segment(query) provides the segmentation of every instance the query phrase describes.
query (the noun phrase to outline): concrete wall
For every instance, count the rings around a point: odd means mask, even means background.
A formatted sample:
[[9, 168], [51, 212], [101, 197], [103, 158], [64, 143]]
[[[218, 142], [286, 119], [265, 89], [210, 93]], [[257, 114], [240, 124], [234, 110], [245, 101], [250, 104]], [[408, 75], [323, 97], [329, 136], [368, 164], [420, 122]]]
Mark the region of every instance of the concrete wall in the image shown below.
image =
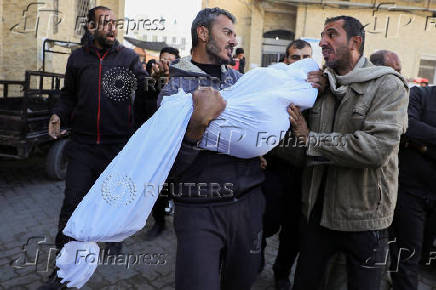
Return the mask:
[[[3, 79], [4, 74], [3, 71], [3, 41], [0, 41], [0, 79]], [[3, 19], [3, 2], [1, 2], [0, 5], [0, 19]], [[3, 36], [3, 21], [0, 21], [0, 36]]]
[[[75, 42], [80, 42], [80, 36], [75, 33], [77, 17], [77, 0], [59, 0], [57, 8], [59, 12], [57, 18], [53, 10], [55, 10], [55, 0], [49, 0], [28, 6], [30, 3], [36, 3], [37, 1], [26, 0], [24, 1], [4, 0], [0, 2], [0, 15], [3, 19], [0, 23], [0, 78], [5, 79], [10, 79], [23, 80], [25, 70], [42, 70], [42, 46], [44, 38]], [[46, 56], [46, 71], [64, 73], [68, 55], [52, 54], [48, 53]], [[124, 0], [102, 0], [94, 2], [97, 5], [102, 5], [112, 7], [118, 18], [124, 18]], [[56, 46], [53, 50], [70, 53], [71, 50], [62, 48]], [[119, 35], [122, 39], [122, 31]], [[28, 7], [27, 11], [23, 13]]]
[[263, 31], [264, 21], [264, 11], [263, 7], [259, 4], [253, 3], [251, 19], [250, 36], [251, 36], [249, 46], [250, 56], [249, 54], [248, 62], [246, 66], [246, 70], [259, 66], [261, 66], [262, 52]]
[[[274, 30], [278, 30], [282, 29], [287, 30], [294, 32], [295, 32], [295, 28], [296, 24], [295, 20], [296, 18], [296, 13], [293, 13], [293, 11], [288, 9], [284, 9], [280, 12], [275, 12], [275, 10], [272, 11], [267, 9], [265, 13], [263, 30], [264, 32]], [[288, 12], [289, 13], [284, 13], [284, 12]]]
[[2, 53], [1, 70], [4, 78], [12, 80], [20, 80], [24, 79], [24, 71], [27, 69], [37, 70], [37, 60], [36, 56], [37, 52], [37, 39], [35, 33], [35, 25], [37, 18], [37, 9], [36, 5], [31, 6], [26, 13], [26, 27], [23, 15], [23, 11], [27, 5], [27, 1], [22, 1], [4, 0], [2, 3], [2, 27], [0, 41], [2, 44]]
[[[38, 14], [41, 22], [41, 26], [38, 32], [37, 44], [38, 48], [37, 55], [37, 68], [42, 69], [43, 65], [43, 61], [42, 57], [43, 53], [43, 42], [46, 38], [64, 41], [80, 42], [80, 37], [75, 33], [76, 25], [81, 23], [77, 18], [76, 5], [76, 0], [69, 0], [67, 1], [59, 0], [58, 9], [60, 12], [58, 18], [47, 13], [39, 11]], [[67, 53], [69, 54], [58, 54], [46, 53], [45, 71], [60, 73], [64, 73], [67, 60], [71, 51], [70, 49], [57, 46], [50, 48], [51, 50], [58, 51]], [[47, 2], [46, 6], [55, 10], [54, 1]]]

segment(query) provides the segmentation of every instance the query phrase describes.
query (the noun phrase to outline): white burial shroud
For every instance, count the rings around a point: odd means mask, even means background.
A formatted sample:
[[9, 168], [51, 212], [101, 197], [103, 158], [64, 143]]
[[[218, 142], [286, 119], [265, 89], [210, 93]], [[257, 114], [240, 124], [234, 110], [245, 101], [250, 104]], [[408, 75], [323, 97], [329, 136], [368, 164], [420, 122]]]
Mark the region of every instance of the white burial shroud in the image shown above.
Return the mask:
[[[130, 139], [123, 149], [107, 167], [74, 211], [62, 233], [78, 241], [66, 243], [56, 260], [56, 264], [59, 268], [57, 273], [69, 287], [81, 287], [89, 280], [99, 263], [99, 248], [96, 242], [120, 242], [145, 226], [148, 217], [178, 153], [184, 135], [193, 110], [192, 96], [180, 89], [177, 94], [165, 97], [159, 109]], [[304, 59], [291, 65], [277, 64], [264, 68], [257, 68], [249, 71], [231, 87], [220, 92], [227, 101], [226, 108], [219, 118], [211, 122], [199, 146], [205, 149], [219, 152], [242, 158], [250, 158], [263, 155], [277, 145], [279, 140], [289, 128], [289, 116], [287, 112], [287, 106], [292, 103], [304, 109], [312, 107], [316, 99], [317, 91], [306, 80], [308, 72], [320, 69], [313, 59]]]

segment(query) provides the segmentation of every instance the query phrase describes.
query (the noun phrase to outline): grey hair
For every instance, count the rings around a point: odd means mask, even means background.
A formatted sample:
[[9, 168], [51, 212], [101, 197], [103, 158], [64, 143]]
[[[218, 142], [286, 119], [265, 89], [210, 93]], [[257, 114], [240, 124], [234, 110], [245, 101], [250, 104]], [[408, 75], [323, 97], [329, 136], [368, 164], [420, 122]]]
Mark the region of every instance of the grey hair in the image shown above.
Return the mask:
[[194, 20], [193, 20], [191, 28], [192, 43], [192, 47], [196, 47], [198, 44], [198, 39], [197, 28], [201, 26], [207, 27], [210, 32], [213, 23], [216, 17], [220, 15], [224, 15], [226, 16], [234, 23], [236, 22], [236, 18], [228, 11], [227, 10], [216, 7], [214, 8], [206, 8], [200, 11], [199, 12]]

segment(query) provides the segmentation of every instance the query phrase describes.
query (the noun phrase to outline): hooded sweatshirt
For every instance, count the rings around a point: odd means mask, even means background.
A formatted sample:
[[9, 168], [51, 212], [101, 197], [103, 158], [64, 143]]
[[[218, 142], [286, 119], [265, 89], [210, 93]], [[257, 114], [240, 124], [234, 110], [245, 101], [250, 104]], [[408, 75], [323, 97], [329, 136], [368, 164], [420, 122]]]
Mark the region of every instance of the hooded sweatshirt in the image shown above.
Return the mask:
[[98, 49], [93, 45], [93, 41], [91, 37], [83, 47], [73, 51], [68, 60], [66, 69], [64, 85], [59, 100], [52, 111], [60, 117], [62, 127], [70, 127], [72, 132], [72, 139], [80, 143], [89, 144], [121, 144], [126, 142], [134, 130], [132, 107], [135, 98], [145, 98], [146, 92], [145, 79], [148, 75], [143, 69], [138, 57], [133, 50], [122, 46], [116, 41], [111, 48], [104, 51]]

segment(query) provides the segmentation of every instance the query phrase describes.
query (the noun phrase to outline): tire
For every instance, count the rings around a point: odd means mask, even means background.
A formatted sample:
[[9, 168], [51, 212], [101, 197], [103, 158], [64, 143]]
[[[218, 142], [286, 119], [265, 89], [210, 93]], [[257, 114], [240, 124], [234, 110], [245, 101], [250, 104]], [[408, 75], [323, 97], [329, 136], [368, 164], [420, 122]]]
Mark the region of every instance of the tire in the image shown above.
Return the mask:
[[46, 162], [46, 171], [49, 177], [49, 178], [57, 180], [63, 180], [65, 179], [68, 162], [64, 153], [65, 147], [70, 140], [68, 139], [62, 139], [57, 141], [51, 146], [47, 155]]

